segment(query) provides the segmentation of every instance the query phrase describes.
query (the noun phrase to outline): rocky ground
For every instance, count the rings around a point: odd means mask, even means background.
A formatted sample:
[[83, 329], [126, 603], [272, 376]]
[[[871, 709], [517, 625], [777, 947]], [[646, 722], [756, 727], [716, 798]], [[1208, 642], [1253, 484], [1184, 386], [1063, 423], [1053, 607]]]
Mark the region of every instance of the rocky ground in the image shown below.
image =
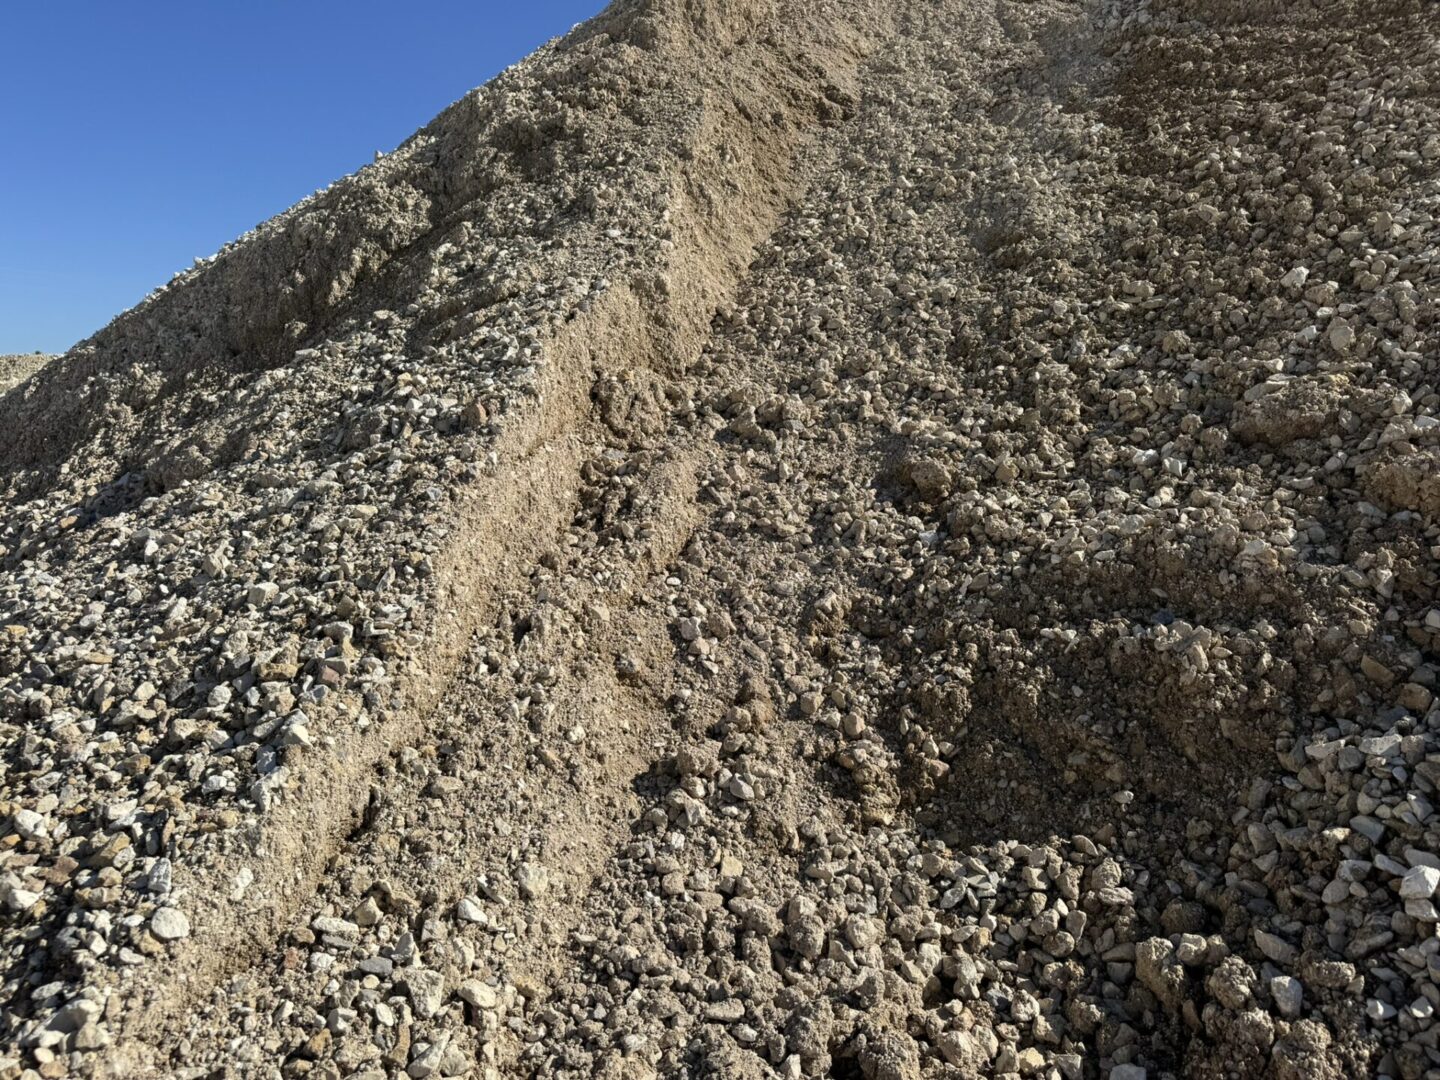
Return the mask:
[[2, 1076], [349, 1077], [1250, 1077], [1440, 1077], [1440, 704], [1440, 391], [1440, 23], [1430, 2], [839, 0], [823, 3], [630, 0], [466, 98], [401, 148], [195, 267], [0, 404], [0, 640]]
[[4, 393], [28, 379], [46, 365], [52, 357], [42, 354], [37, 353], [18, 355], [0, 355], [0, 394]]

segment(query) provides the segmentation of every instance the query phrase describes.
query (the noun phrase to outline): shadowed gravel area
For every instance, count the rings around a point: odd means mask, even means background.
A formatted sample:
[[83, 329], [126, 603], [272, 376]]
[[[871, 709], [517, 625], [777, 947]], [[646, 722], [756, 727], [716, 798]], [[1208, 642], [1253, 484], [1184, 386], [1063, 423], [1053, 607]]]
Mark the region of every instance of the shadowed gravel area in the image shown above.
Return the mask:
[[4, 393], [23, 382], [44, 367], [53, 357], [39, 353], [19, 355], [0, 355], [0, 393]]

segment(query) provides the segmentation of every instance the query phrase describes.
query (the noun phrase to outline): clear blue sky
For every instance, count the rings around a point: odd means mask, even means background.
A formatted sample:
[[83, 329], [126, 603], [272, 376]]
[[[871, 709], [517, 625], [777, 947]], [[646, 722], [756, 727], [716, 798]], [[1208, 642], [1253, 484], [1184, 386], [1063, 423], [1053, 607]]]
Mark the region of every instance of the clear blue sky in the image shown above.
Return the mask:
[[391, 150], [449, 104], [548, 40], [604, 9], [606, 0], [391, 0], [5, 0], [0, 5], [0, 353], [63, 350], [89, 335], [183, 268], [308, 194], [369, 162], [376, 150]]

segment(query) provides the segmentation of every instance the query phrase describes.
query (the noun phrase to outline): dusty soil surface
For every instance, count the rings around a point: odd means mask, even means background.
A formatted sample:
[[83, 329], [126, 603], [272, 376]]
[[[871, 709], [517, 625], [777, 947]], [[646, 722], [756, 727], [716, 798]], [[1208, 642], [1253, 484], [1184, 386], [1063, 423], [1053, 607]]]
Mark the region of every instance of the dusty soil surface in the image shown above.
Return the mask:
[[1440, 18], [1431, 2], [950, 0], [627, 0], [456, 104], [402, 147], [182, 275], [0, 404], [0, 815], [0, 1077], [670, 1077], [1059, 1078], [1440, 1076], [1440, 705], [1440, 596]]

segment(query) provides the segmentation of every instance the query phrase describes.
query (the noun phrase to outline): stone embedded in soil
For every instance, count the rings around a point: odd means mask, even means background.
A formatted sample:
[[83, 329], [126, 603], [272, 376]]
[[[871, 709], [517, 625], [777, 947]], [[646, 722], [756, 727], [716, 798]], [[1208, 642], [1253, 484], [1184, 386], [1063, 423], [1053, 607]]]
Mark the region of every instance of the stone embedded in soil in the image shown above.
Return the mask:
[[152, 934], [161, 941], [177, 941], [188, 937], [192, 931], [189, 919], [181, 910], [171, 907], [163, 907], [156, 910], [150, 921], [150, 929]]

